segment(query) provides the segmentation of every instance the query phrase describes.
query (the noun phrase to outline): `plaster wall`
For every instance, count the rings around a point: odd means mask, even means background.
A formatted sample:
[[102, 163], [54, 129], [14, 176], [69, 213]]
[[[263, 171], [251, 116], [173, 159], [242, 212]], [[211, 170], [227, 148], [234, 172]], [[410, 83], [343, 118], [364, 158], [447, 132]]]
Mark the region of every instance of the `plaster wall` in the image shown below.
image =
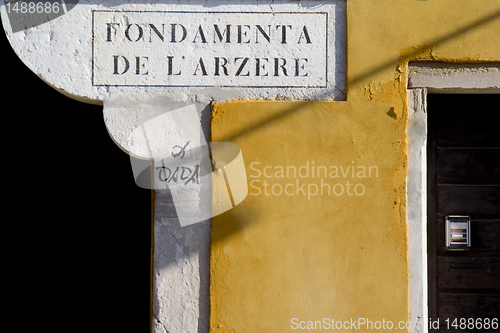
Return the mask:
[[[423, 263], [409, 265], [407, 203], [408, 140], [407, 130], [422, 132], [416, 117], [408, 130], [407, 76], [409, 61], [431, 61], [451, 64], [499, 62], [500, 44], [496, 32], [500, 30], [500, 7], [497, 1], [483, 1], [479, 7], [476, 1], [382, 1], [349, 0], [347, 4], [347, 100], [335, 102], [258, 102], [236, 101], [214, 105], [212, 117], [212, 141], [232, 141], [241, 147], [249, 181], [249, 195], [245, 201], [232, 210], [213, 219], [211, 253], [211, 309], [210, 328], [212, 332], [291, 332], [302, 320], [304, 329], [322, 323], [325, 330], [324, 318], [342, 321], [360, 318], [397, 322], [410, 320], [410, 304], [423, 305], [426, 295], [409, 295], [409, 278], [423, 268]], [[378, 177], [358, 177], [357, 173], [330, 177], [311, 173], [306, 177], [286, 175], [286, 167], [312, 166], [312, 160], [315, 166], [338, 167], [378, 167]], [[331, 184], [363, 184], [364, 194], [321, 195], [321, 181]], [[489, 87], [497, 85], [488, 76], [483, 85]], [[412, 207], [413, 214], [426, 215], [419, 207]], [[413, 184], [417, 198], [422, 189]], [[316, 195], [307, 195], [316, 188], [320, 189]], [[297, 190], [303, 183], [305, 194]], [[421, 325], [412, 331], [425, 331]], [[284, 177], [277, 165], [285, 168]]]

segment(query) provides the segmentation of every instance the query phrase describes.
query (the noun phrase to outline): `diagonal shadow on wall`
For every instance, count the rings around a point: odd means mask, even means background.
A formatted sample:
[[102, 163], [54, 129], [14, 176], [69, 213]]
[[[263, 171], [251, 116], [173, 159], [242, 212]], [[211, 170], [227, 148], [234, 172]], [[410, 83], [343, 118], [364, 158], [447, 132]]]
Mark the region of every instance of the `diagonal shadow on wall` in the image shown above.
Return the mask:
[[[351, 78], [347, 77], [347, 90], [352, 88], [379, 73], [390, 68], [396, 69], [400, 64], [407, 64], [409, 61], [417, 59], [423, 53], [430, 50], [437, 45], [441, 45], [455, 38], [459, 37], [499, 19], [500, 15], [500, 10], [468, 25], [464, 26], [449, 34], [438, 37], [414, 49], [410, 52], [404, 55], [381, 64], [375, 66], [370, 70], [360, 75]], [[196, 246], [188, 247], [183, 255], [188, 256], [192, 255], [191, 251], [197, 252], [199, 256], [200, 296], [199, 311], [200, 309], [200, 317], [198, 323], [198, 332], [208, 332], [209, 308], [209, 254], [210, 242], [215, 243], [222, 242], [240, 229], [246, 226], [229, 226], [223, 231], [213, 235], [212, 239], [208, 242], [202, 242]], [[299, 112], [306, 109], [310, 103], [315, 103], [312, 101], [298, 103], [293, 107], [271, 116], [248, 127], [243, 131], [233, 133], [227, 136], [227, 141], [232, 142], [237, 139], [248, 137], [256, 133], [260, 130]], [[168, 221], [168, 226], [162, 225], [170, 230], [175, 230], [175, 234], [172, 234], [173, 239], [179, 241], [185, 241], [192, 233], [201, 233], [210, 234], [210, 222], [206, 221], [202, 223], [180, 228], [174, 217]], [[314, 100], [329, 100], [329, 94], [316, 96]], [[163, 261], [164, 266], [174, 262]], [[168, 197], [168, 192], [162, 194]], [[257, 219], [253, 219], [254, 223], [257, 223]], [[159, 300], [153, 300], [154, 303]]]

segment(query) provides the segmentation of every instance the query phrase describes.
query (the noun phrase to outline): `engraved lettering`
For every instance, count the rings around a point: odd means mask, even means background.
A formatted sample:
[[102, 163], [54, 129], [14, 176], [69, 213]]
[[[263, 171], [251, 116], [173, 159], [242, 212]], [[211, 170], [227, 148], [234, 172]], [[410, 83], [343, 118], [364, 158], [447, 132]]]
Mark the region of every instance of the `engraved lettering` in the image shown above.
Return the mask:
[[308, 31], [305, 25], [304, 24], [302, 31], [302, 32], [297, 43], [297, 44], [301, 44], [302, 37], [303, 38], [305, 38], [307, 44], [311, 44], [311, 42]]
[[230, 25], [226, 25], [226, 29], [221, 33], [217, 24], [214, 24], [214, 32], [215, 30], [214, 39], [214, 43], [216, 43], [216, 35], [219, 39], [219, 43], [223, 41], [224, 34], [226, 37], [226, 43], [230, 43]]
[[[244, 58], [239, 57], [235, 58], [235, 64], [236, 64], [238, 60], [243, 59], [243, 60], [236, 73], [235, 76], [239, 76], [244, 68], [249, 59], [248, 57]], [[250, 74], [248, 70], [247, 73], [240, 76], [242, 76], [249, 76]]]

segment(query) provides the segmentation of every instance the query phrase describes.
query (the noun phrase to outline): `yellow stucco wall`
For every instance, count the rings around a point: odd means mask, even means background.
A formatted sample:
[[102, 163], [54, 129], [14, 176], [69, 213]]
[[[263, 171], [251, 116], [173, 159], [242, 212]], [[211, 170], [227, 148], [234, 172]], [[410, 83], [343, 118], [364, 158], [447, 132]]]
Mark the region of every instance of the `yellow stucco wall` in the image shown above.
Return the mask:
[[[500, 30], [500, 3], [496, 0], [430, 0], [426, 1], [408, 0], [347, 0], [347, 100], [337, 102], [241, 101], [217, 104], [213, 108], [212, 141], [229, 141], [238, 144], [242, 151], [248, 178], [249, 195], [239, 206], [213, 219], [211, 254], [211, 332], [290, 332], [293, 317], [301, 321], [345, 320], [364, 318], [397, 322], [408, 320], [408, 280], [405, 187], [407, 159], [406, 130], [407, 117], [406, 98], [406, 74], [408, 61], [418, 59], [453, 62], [500, 61], [500, 43], [491, 42]], [[296, 176], [286, 174], [286, 166], [294, 166], [298, 170], [309, 163], [309, 177], [305, 179], [305, 168]], [[328, 175], [312, 176], [313, 164], [328, 168]], [[323, 183], [331, 184], [330, 194], [320, 193]], [[315, 189], [315, 183], [319, 193], [308, 198], [308, 189], [313, 193]]]

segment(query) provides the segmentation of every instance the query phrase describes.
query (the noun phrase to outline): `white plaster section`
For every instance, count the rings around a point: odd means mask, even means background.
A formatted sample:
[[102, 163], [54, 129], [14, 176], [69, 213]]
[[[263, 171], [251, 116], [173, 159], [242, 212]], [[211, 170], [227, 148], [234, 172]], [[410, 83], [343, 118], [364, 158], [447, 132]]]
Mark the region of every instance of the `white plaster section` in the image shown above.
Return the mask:
[[426, 186], [427, 164], [426, 155], [427, 147], [427, 125], [426, 100], [427, 92], [425, 88], [409, 89], [407, 95], [409, 118], [407, 130], [408, 138], [408, 153], [407, 196], [408, 207], [407, 212], [409, 247], [408, 251], [409, 261], [409, 298], [410, 320], [413, 325], [411, 333], [423, 333], [427, 332], [428, 313], [427, 308], [427, 233], [426, 229], [427, 213], [427, 190]]
[[[146, 150], [141, 150], [137, 145], [134, 149], [133, 136], [133, 131], [137, 128], [153, 119], [163, 119], [158, 117], [175, 110], [179, 110], [190, 106], [194, 106], [198, 112], [199, 118], [204, 117], [204, 122], [201, 131], [195, 124], [196, 131], [200, 136], [204, 134], [204, 138], [199, 137], [198, 142], [208, 142], [210, 111], [210, 101], [208, 96], [202, 95], [193, 96], [195, 100], [178, 101], [174, 97], [136, 92], [135, 94], [120, 93], [104, 100], [103, 116], [108, 132], [118, 146], [128, 154], [140, 158], [150, 159], [157, 157], [164, 156], [169, 153], [165, 150], [158, 150], [162, 147], [166, 147], [164, 141], [165, 137], [152, 138], [151, 141], [155, 148], [154, 156]], [[207, 94], [216, 93], [224, 97], [223, 92], [206, 89]]]
[[[104, 99], [104, 120], [110, 135], [120, 147], [132, 156], [144, 159], [154, 160], [153, 167], [154, 187], [156, 191], [154, 226], [153, 291], [153, 309], [152, 328], [154, 333], [175, 332], [208, 332], [209, 304], [209, 268], [210, 220], [189, 225], [190, 213], [197, 213], [204, 204], [210, 206], [211, 200], [210, 192], [203, 197], [200, 191], [210, 189], [210, 184], [197, 184], [191, 183], [187, 186], [179, 185], [173, 189], [158, 181], [158, 167], [181, 159], [184, 167], [192, 167], [193, 161], [192, 151], [186, 150], [186, 156], [170, 159], [173, 145], [184, 147], [188, 140], [193, 148], [205, 145], [209, 138], [210, 105], [202, 97], [197, 103], [176, 101], [164, 96], [146, 96], [138, 95], [119, 95], [112, 99]], [[149, 164], [131, 163], [136, 180]], [[146, 183], [142, 187], [151, 188], [149, 171]], [[201, 220], [196, 215], [196, 223]], [[200, 159], [195, 157], [197, 164]]]
[[190, 104], [172, 111], [166, 112], [151, 119], [132, 130], [130, 141], [130, 151], [133, 155], [150, 158], [154, 161], [153, 180], [153, 189], [158, 190], [169, 190], [172, 195], [180, 225], [185, 226], [211, 218], [211, 166], [209, 149], [200, 122], [200, 117], [194, 104]]
[[154, 223], [154, 257], [153, 280], [153, 306], [152, 333], [176, 333], [195, 332], [204, 333], [209, 331], [209, 260], [210, 238], [210, 220], [203, 222], [181, 227], [178, 220], [173, 200], [168, 190], [156, 191]]
[[[147, 3], [141, 0], [81, 0], [71, 11], [53, 20], [30, 29], [13, 33], [2, 1], [2, 24], [11, 45], [22, 61], [35, 73], [53, 87], [76, 99], [96, 103], [119, 94], [163, 95], [179, 101], [192, 100], [206, 87], [218, 87], [229, 92], [232, 99], [345, 100], [346, 80], [346, 0], [319, 1], [315, 0], [299, 1], [268, 0], [264, 1], [241, 0], [237, 1], [163, 0]], [[219, 95], [211, 95], [211, 100], [221, 100]], [[246, 58], [248, 59], [241, 72], [236, 75]], [[206, 74], [202, 68], [199, 58], [203, 58]], [[201, 36], [200, 27], [203, 31], [206, 43]]]
[[408, 88], [419, 88], [426, 87], [430, 93], [496, 93], [500, 87], [500, 64], [496, 63], [470, 64], [457, 64], [433, 62], [417, 62], [410, 63], [408, 75]]

